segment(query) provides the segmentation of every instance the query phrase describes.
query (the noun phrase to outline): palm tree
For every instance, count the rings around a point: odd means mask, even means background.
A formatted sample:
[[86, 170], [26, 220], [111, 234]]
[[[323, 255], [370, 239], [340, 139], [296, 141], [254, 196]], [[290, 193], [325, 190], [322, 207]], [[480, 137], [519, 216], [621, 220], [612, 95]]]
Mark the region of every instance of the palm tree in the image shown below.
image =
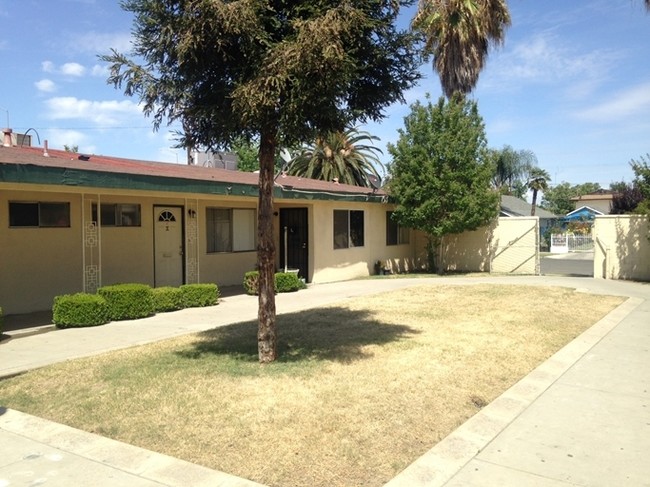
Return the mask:
[[376, 153], [383, 153], [380, 149], [367, 144], [380, 139], [365, 132], [359, 132], [355, 129], [350, 129], [344, 132], [340, 131], [331, 132], [317, 138], [314, 144], [301, 150], [291, 161], [287, 171], [289, 175], [299, 176], [312, 179], [317, 179], [367, 187], [373, 186], [373, 179], [380, 180], [376, 167], [383, 167]]
[[527, 185], [528, 189], [532, 190], [533, 192], [531, 211], [531, 216], [535, 216], [535, 212], [538, 193], [540, 191], [544, 191], [548, 189], [548, 184], [550, 181], [550, 176], [548, 172], [538, 167], [535, 167], [530, 170]]
[[519, 197], [524, 197], [520, 192], [525, 190], [525, 177], [532, 168], [536, 166], [537, 162], [537, 158], [533, 152], [529, 150], [522, 150], [516, 151], [510, 145], [506, 145], [501, 149], [490, 149], [491, 157], [493, 161], [493, 172], [492, 183], [493, 187], [502, 193]]
[[425, 53], [433, 56], [433, 69], [438, 72], [444, 94], [450, 99], [454, 93], [467, 94], [473, 90], [486, 60], [490, 44], [501, 44], [505, 36], [505, 29], [512, 23], [506, 0], [420, 0], [417, 13], [412, 22], [413, 28], [425, 36]]

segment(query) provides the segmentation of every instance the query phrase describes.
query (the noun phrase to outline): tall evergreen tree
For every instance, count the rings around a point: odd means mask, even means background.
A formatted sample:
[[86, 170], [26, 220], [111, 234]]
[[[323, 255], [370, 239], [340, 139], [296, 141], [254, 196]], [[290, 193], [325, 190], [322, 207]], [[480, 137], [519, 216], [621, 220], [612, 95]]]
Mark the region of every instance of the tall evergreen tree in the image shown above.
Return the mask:
[[428, 235], [429, 242], [428, 249], [429, 265], [432, 271], [438, 270], [437, 259], [439, 246], [443, 236], [476, 229], [486, 224], [498, 215], [499, 193], [491, 188], [492, 168], [487, 155], [484, 125], [475, 102], [465, 100], [458, 94], [447, 102], [441, 97], [435, 105], [429, 100], [424, 104], [417, 102], [411, 106], [411, 113], [404, 118], [404, 128], [399, 130], [399, 138], [395, 145], [389, 144], [388, 149], [392, 157], [389, 167], [390, 178], [389, 192], [398, 204], [393, 215], [401, 225], [421, 230]]
[[413, 34], [396, 28], [397, 10], [409, 0], [327, 0], [316, 2], [309, 0], [123, 0], [122, 8], [134, 14], [132, 58], [115, 51], [101, 58], [111, 64], [109, 81], [128, 95], [140, 97], [146, 115], [153, 115], [155, 129], [165, 120], [183, 122], [179, 143], [216, 150], [229, 147], [237, 137], [259, 140], [258, 264], [260, 273], [258, 346], [260, 361], [266, 363], [275, 360], [277, 353], [274, 286], [275, 250], [273, 235], [273, 198], [274, 158], [279, 144], [288, 147], [313, 140], [316, 134], [381, 118], [383, 108], [400, 99], [404, 90], [412, 86], [418, 77], [418, 57]]

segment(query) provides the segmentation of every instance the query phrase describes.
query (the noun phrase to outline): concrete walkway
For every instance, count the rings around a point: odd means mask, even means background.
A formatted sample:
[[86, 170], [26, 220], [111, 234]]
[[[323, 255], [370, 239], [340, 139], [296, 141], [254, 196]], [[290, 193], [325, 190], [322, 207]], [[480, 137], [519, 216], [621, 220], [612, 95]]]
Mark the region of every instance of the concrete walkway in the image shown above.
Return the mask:
[[[520, 486], [596, 486], [603, 485], [650, 486], [650, 464], [647, 460], [650, 440], [650, 284], [561, 277], [454, 277], [427, 279], [375, 279], [314, 286], [299, 293], [277, 295], [277, 309], [280, 314], [331, 304], [346, 298], [423, 284], [467, 285], [481, 283], [516, 284], [573, 287], [585, 292], [626, 296], [631, 298], [532, 372], [447, 437], [390, 482], [388, 486]], [[0, 487], [20, 485], [77, 486], [255, 486], [252, 482], [35, 417], [0, 407]], [[0, 343], [0, 378], [62, 361], [142, 344], [256, 318], [257, 298], [243, 295], [225, 297], [217, 307], [182, 310], [132, 322], [122, 321], [95, 328], [70, 329], [17, 337]]]

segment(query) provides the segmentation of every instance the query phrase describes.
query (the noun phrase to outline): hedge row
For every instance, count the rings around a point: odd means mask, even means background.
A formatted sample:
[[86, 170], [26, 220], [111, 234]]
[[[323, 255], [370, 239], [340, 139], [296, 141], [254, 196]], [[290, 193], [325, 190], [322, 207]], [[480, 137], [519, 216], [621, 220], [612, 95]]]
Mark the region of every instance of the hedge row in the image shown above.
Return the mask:
[[[274, 275], [275, 293], [295, 292], [306, 287], [305, 283], [294, 273], [289, 273], [279, 272]], [[259, 271], [250, 271], [244, 274], [243, 286], [247, 294], [252, 295], [257, 295], [259, 292]]]
[[219, 296], [219, 291], [216, 284], [191, 284], [183, 285], [178, 288], [168, 287], [155, 288], [142, 284], [129, 283], [106, 286], [98, 289], [97, 294], [80, 293], [55, 297], [53, 305], [53, 323], [60, 328], [95, 326], [118, 320], [138, 319], [160, 312], [171, 311], [185, 308], [217, 305]]

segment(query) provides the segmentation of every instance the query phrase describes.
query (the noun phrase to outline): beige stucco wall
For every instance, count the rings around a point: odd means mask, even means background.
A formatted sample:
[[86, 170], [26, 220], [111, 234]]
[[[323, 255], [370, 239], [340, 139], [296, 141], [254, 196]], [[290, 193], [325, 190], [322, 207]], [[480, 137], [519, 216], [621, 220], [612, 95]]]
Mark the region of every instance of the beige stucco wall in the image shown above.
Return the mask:
[[[0, 304], [5, 314], [23, 313], [51, 308], [54, 295], [77, 292], [82, 281], [82, 257], [79, 251], [81, 239], [81, 197], [48, 192], [13, 191], [0, 188]], [[8, 201], [31, 202], [70, 202], [71, 226], [67, 228], [9, 228]]]
[[639, 280], [646, 281], [650, 280], [650, 242], [648, 238], [650, 234], [650, 227], [647, 216], [626, 215], [622, 216], [599, 216], [595, 218], [593, 230], [594, 242], [594, 278]]
[[[312, 210], [314, 224], [310, 224], [310, 264], [313, 268], [312, 282], [320, 283], [344, 280], [367, 276], [375, 274], [374, 263], [379, 260], [386, 264], [393, 272], [404, 272], [415, 268], [415, 238], [412, 231], [409, 244], [386, 246], [386, 212], [393, 209], [393, 205], [373, 203], [355, 203], [328, 201], [314, 203]], [[364, 246], [345, 249], [334, 249], [333, 236], [333, 210], [364, 210]]]
[[[513, 274], [536, 274], [538, 267], [538, 217], [500, 217], [489, 225], [475, 230], [446, 236], [443, 240], [440, 251], [442, 267], [445, 271], [506, 273]], [[418, 255], [426, 256], [426, 239], [421, 237], [418, 249]]]

